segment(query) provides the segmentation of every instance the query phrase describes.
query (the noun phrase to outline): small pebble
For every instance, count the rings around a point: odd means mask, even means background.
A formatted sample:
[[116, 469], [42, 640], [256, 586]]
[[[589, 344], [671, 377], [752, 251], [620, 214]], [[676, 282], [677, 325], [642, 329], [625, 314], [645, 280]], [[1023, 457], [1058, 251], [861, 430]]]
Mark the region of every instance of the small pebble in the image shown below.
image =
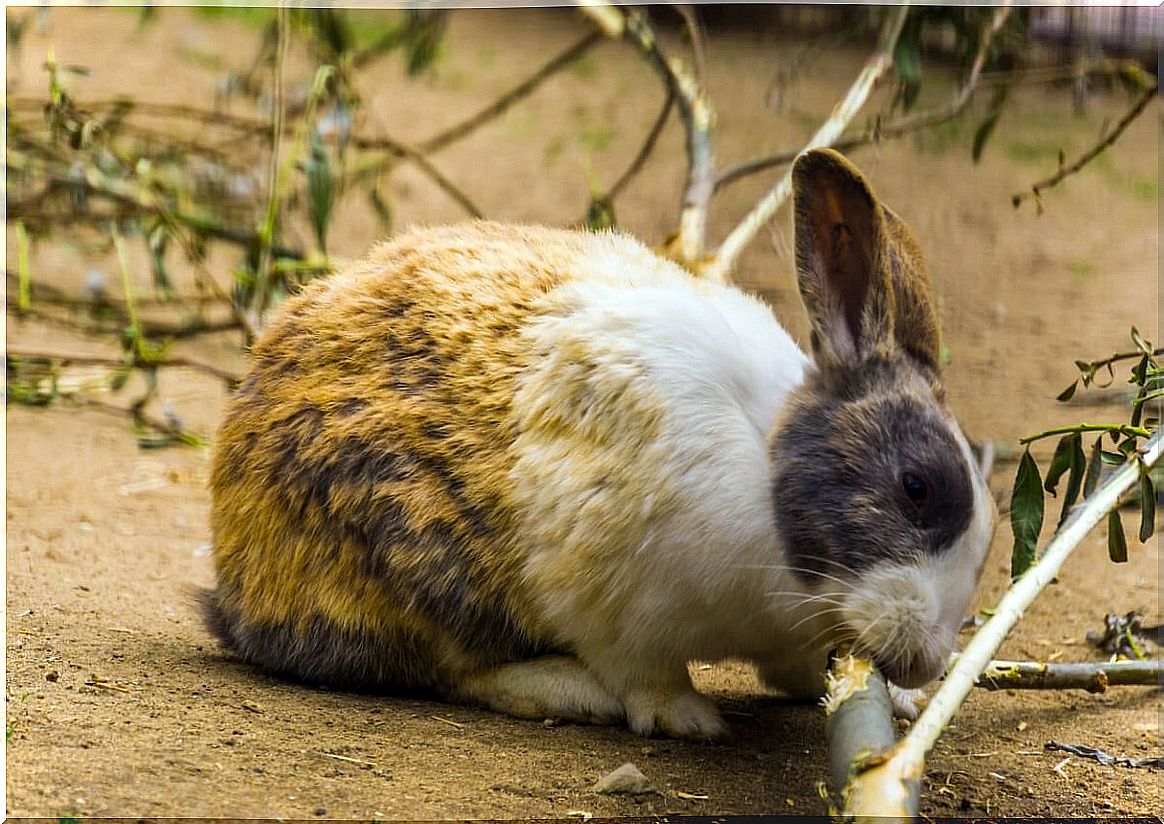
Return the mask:
[[643, 773], [632, 763], [628, 762], [606, 775], [593, 785], [592, 791], [602, 794], [618, 794], [641, 795], [657, 792]]
[[327, 815], [327, 809], [323, 807], [319, 807], [315, 809], [314, 814], [321, 817]]
[[59, 672], [55, 669], [50, 669], [45, 674], [45, 679], [50, 682], [57, 682], [59, 678]]

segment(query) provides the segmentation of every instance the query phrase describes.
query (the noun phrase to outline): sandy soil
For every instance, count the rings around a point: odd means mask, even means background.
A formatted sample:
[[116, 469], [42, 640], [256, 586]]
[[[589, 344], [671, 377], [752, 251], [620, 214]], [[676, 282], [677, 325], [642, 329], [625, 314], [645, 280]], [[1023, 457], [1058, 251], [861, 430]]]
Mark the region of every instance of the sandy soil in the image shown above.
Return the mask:
[[[369, 818], [561, 817], [579, 810], [597, 815], [820, 813], [824, 808], [815, 788], [825, 771], [822, 712], [768, 695], [739, 667], [696, 668], [695, 677], [727, 713], [735, 738], [722, 746], [640, 739], [623, 730], [532, 724], [462, 707], [314, 690], [268, 678], [224, 656], [199, 621], [192, 594], [211, 583], [206, 483], [209, 454], [195, 449], [140, 451], [124, 418], [64, 406], [7, 410], [7, 812], [15, 816], [207, 816]], [[1046, 214], [1011, 209], [1009, 195], [1054, 170], [1056, 149], [1080, 152], [1125, 103], [1102, 98], [1080, 119], [1060, 91], [1032, 90], [1019, 93], [980, 165], [968, 161], [973, 122], [856, 154], [883, 197], [914, 225], [931, 259], [951, 357], [948, 378], [954, 405], [970, 433], [1008, 445], [1035, 428], [1124, 414], [1118, 407], [1055, 404], [1054, 396], [1073, 377], [1072, 359], [1102, 356], [1125, 347], [1130, 324], [1158, 341], [1157, 238], [1158, 111], [1138, 121], [1112, 153], [1047, 197]], [[976, 692], [929, 759], [924, 811], [933, 815], [1155, 814], [1160, 808], [1159, 775], [1043, 752], [1049, 740], [1093, 745], [1129, 757], [1159, 754], [1160, 696], [1156, 690], [1115, 689], [1105, 694]], [[652, 75], [622, 44], [608, 43], [502, 118], [436, 158], [495, 218], [566, 223], [585, 211], [588, 173], [610, 182], [633, 155], [662, 98]], [[218, 70], [189, 54], [215, 55], [225, 66], [244, 67], [257, 49], [258, 29], [168, 8], [144, 31], [126, 11], [60, 9], [23, 44], [19, 94], [42, 93], [44, 52], [93, 71], [68, 81], [82, 101], [124, 92], [149, 100], [210, 105]], [[370, 114], [363, 127], [414, 140], [453, 122], [518, 80], [585, 31], [571, 12], [458, 12], [436, 76], [409, 83], [391, 60], [363, 73]], [[779, 64], [803, 46], [757, 32], [717, 34], [710, 42], [711, 87], [720, 117], [719, 156], [731, 161], [802, 139], [860, 67], [861, 51], [828, 50], [792, 91], [785, 113], [764, 107], [765, 91]], [[1002, 650], [1007, 657], [1097, 660], [1082, 638], [1109, 611], [1142, 610], [1150, 623], [1160, 623], [1158, 546], [1133, 544], [1129, 564], [1112, 565], [1099, 532], [1088, 540]], [[672, 124], [648, 167], [617, 205], [625, 228], [659, 243], [673, 224], [682, 178], [682, 134]], [[767, 296], [800, 340], [806, 325], [792, 287], [786, 212], [745, 257], [737, 280]], [[225, 394], [220, 382], [177, 369], [163, 374], [161, 394], [192, 429], [212, 435]], [[406, 167], [389, 184], [398, 225], [460, 218], [445, 196]], [[112, 342], [8, 317], [8, 346], [115, 354]], [[36, 246], [33, 270], [44, 281], [77, 290], [91, 267], [113, 267], [62, 242]], [[335, 255], [356, 256], [379, 231], [366, 202], [354, 197], [341, 210], [331, 239]], [[637, 800], [594, 795], [590, 784], [627, 760], [638, 764], [660, 792]], [[719, 239], [771, 179], [766, 174], [732, 189], [714, 208], [711, 237]], [[1011, 535], [1001, 526], [978, 601], [988, 608], [1005, 588]], [[220, 335], [182, 345], [180, 352], [243, 369], [236, 337]], [[992, 486], [1005, 495], [1015, 464], [1001, 462]], [[212, 257], [224, 282], [231, 253]]]

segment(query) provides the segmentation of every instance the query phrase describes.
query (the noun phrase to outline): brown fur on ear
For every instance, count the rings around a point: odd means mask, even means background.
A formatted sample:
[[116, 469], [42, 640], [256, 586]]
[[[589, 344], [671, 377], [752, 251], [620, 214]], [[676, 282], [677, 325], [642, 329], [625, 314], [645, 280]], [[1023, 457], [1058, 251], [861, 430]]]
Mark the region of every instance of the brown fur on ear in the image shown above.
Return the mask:
[[861, 356], [894, 344], [935, 375], [940, 371], [940, 334], [932, 287], [919, 244], [902, 219], [879, 201], [860, 171], [841, 154], [831, 149], [817, 149], [802, 154], [794, 166], [797, 271], [801, 293], [812, 320], [814, 346], [827, 345], [834, 357]]
[[903, 220], [887, 207], [882, 206], [888, 243], [888, 259], [895, 304], [894, 337], [899, 346], [916, 360], [936, 373], [940, 370], [940, 331], [932, 285], [920, 246]]
[[806, 152], [796, 160], [792, 173], [794, 190], [796, 253], [799, 287], [813, 326], [814, 345], [825, 358], [848, 361], [891, 346], [893, 323], [893, 299], [889, 275], [883, 261], [885, 246], [885, 223], [879, 204], [860, 172], [834, 150], [820, 149]]

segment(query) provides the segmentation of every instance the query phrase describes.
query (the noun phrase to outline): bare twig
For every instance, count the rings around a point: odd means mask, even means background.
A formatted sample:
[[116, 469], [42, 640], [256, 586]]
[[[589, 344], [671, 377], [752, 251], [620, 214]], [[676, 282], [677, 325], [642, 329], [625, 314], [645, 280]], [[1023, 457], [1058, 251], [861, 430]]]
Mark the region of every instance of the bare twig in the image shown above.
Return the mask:
[[[833, 145], [863, 106], [876, 84], [892, 67], [894, 47], [901, 32], [909, 10], [908, 6], [901, 6], [889, 13], [881, 32], [877, 49], [867, 62], [844, 98], [834, 109], [829, 118], [808, 141], [803, 150]], [[791, 172], [786, 172], [775, 186], [728, 236], [718, 251], [704, 270], [704, 274], [714, 280], [726, 281], [738, 257], [759, 231], [772, 217], [791, 193]]]
[[595, 31], [588, 34], [548, 62], [527, 79], [502, 95], [489, 105], [463, 121], [421, 142], [416, 148], [423, 154], [432, 154], [462, 139], [487, 122], [503, 114], [515, 103], [527, 96], [546, 80], [581, 57], [603, 39], [603, 33]]
[[1030, 191], [1015, 194], [1012, 198], [1013, 205], [1018, 208], [1025, 199], [1033, 197], [1041, 213], [1041, 196], [1043, 191], [1057, 185], [1069, 176], [1078, 172], [1117, 140], [1130, 124], [1145, 111], [1148, 105], [1158, 92], [1158, 84], [1153, 83], [1151, 87], [1142, 93], [1125, 116], [1094, 146], [1069, 165], [1061, 166], [1057, 173], [1032, 185]]
[[[247, 247], [259, 242], [257, 233], [223, 225], [206, 215], [179, 211], [161, 203], [147, 189], [130, 181], [122, 180], [106, 175], [93, 165], [88, 165], [74, 175], [62, 170], [44, 168], [44, 176], [52, 184], [66, 189], [80, 187], [90, 193], [132, 206], [143, 211], [169, 218], [197, 233]], [[19, 171], [31, 171], [34, 162], [24, 153], [9, 146], [5, 159], [8, 168]], [[273, 243], [270, 250], [279, 257], [301, 259], [305, 256], [302, 251]]]
[[193, 369], [223, 380], [233, 382], [242, 379], [238, 374], [198, 360], [184, 357], [167, 357], [150, 360], [142, 365], [113, 357], [86, 354], [31, 350], [19, 347], [7, 346], [5, 354], [10, 357], [48, 360], [66, 364], [72, 363], [120, 368], [128, 366], [143, 365], [154, 367], [180, 367]]
[[641, 169], [652, 152], [673, 107], [675, 98], [673, 92], [668, 88], [663, 106], [642, 146], [633, 161], [609, 190], [607, 196], [611, 200], [615, 199]]
[[[239, 321], [233, 317], [228, 319], [218, 320], [208, 320], [196, 318], [176, 323], [140, 318], [139, 322], [141, 334], [148, 338], [161, 338], [180, 339], [194, 337], [199, 335], [241, 329]], [[78, 322], [62, 316], [58, 313], [50, 312], [33, 305], [21, 315], [56, 327], [76, 332], [87, 333], [110, 331], [124, 331], [124, 314], [117, 318], [118, 325], [111, 328], [99, 321], [87, 324]], [[17, 307], [15, 296], [9, 295], [6, 299], [6, 308], [14, 311]]]
[[1104, 692], [1110, 686], [1148, 686], [1159, 685], [1162, 672], [1159, 660], [1065, 663], [997, 661], [991, 661], [974, 685], [989, 690], [1012, 689], [1082, 689], [1096, 693]]
[[[582, 6], [582, 10], [607, 32], [628, 38], [641, 51], [675, 97], [685, 128], [688, 169], [677, 238], [672, 247], [673, 254], [685, 265], [698, 269], [705, 253], [707, 209], [713, 191], [714, 173], [714, 158], [711, 146], [711, 132], [714, 116], [710, 102], [704, 90], [679, 59], [667, 57], [660, 48], [657, 36], [644, 14], [636, 9], [617, 8], [605, 3], [590, 2]], [[621, 23], [614, 25], [616, 14], [621, 15]]]
[[285, 105], [284, 92], [284, 69], [289, 40], [288, 24], [289, 14], [286, 0], [280, 0], [277, 7], [276, 20], [275, 64], [273, 70], [273, 97], [271, 131], [271, 148], [268, 170], [268, 196], [264, 219], [258, 234], [259, 250], [253, 301], [247, 317], [249, 330], [257, 331], [262, 328], [262, 318], [266, 309], [271, 280], [270, 266], [272, 258], [271, 248], [277, 228], [281, 199], [282, 169], [280, 159], [284, 126]]
[[[846, 151], [875, 142], [898, 137], [952, 120], [964, 111], [981, 81], [986, 80], [982, 73], [991, 42], [1010, 14], [1010, 7], [1002, 6], [996, 10], [984, 28], [977, 53], [966, 77], [953, 96], [945, 105], [900, 118], [888, 123], [881, 123], [858, 134], [836, 140], [831, 146], [837, 150]], [[717, 177], [715, 183], [716, 190], [742, 178], [766, 169], [789, 164], [802, 152], [800, 148], [750, 160], [725, 169]]]
[[992, 656], [1035, 598], [1058, 574], [1064, 563], [1085, 537], [1118, 503], [1120, 496], [1138, 482], [1143, 469], [1155, 465], [1164, 450], [1164, 430], [1158, 430], [1144, 446], [1140, 461], [1129, 462], [1114, 473], [1081, 505], [1075, 509], [1047, 546], [1038, 561], [1015, 582], [999, 602], [994, 614], [973, 637], [949, 670], [942, 685], [905, 737], [874, 763], [854, 776], [845, 789], [845, 814], [862, 817], [880, 815], [901, 819], [916, 815], [919, 788], [926, 755], [989, 664]]
[[195, 446], [204, 446], [207, 442], [205, 438], [186, 430], [176, 423], [166, 420], [162, 420], [149, 415], [137, 404], [130, 407], [124, 407], [89, 398], [76, 398], [76, 402], [83, 406], [108, 414], [130, 418], [136, 425], [146, 427], [186, 445]]
[[[185, 118], [209, 125], [224, 126], [240, 131], [261, 136], [269, 141], [272, 136], [272, 122], [243, 116], [226, 114], [184, 105], [131, 101], [121, 98], [114, 99], [91, 102], [88, 107], [94, 110], [132, 105], [132, 111], [163, 117]], [[350, 144], [360, 149], [385, 151], [392, 158], [406, 160], [415, 163], [419, 169], [468, 212], [474, 216], [481, 216], [477, 207], [428, 161], [421, 150], [389, 136], [376, 136], [354, 135], [349, 140]], [[33, 98], [17, 101], [21, 107], [32, 107], [43, 109], [45, 101]], [[295, 131], [295, 122], [283, 122], [282, 134]]]

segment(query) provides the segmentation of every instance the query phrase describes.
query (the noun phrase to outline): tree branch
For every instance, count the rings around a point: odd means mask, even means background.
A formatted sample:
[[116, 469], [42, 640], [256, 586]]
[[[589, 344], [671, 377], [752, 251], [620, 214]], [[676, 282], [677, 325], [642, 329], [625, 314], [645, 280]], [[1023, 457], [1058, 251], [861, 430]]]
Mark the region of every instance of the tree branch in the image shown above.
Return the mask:
[[237, 374], [194, 359], [182, 357], [168, 357], [141, 363], [136, 363], [112, 357], [73, 353], [43, 352], [8, 346], [5, 354], [10, 357], [56, 361], [65, 364], [70, 363], [107, 366], [115, 368], [148, 366], [146, 367], [182, 367], [196, 370], [226, 381], [235, 382], [242, 378]]
[[697, 270], [705, 253], [707, 209], [713, 191], [714, 173], [714, 158], [711, 147], [711, 130], [715, 115], [705, 92], [679, 59], [667, 57], [660, 48], [657, 36], [642, 11], [612, 6], [606, 3], [588, 2], [580, 8], [609, 34], [627, 38], [640, 50], [674, 96], [684, 123], [688, 164], [686, 184], [680, 214], [678, 235], [671, 247], [672, 254], [682, 263]]
[[610, 200], [615, 199], [641, 169], [652, 152], [669, 116], [675, 100], [673, 92], [668, 88], [663, 106], [641, 148], [630, 165], [608, 191], [607, 196]]
[[1012, 196], [1012, 203], [1017, 208], [1026, 198], [1034, 197], [1040, 214], [1042, 210], [1041, 195], [1043, 190], [1054, 187], [1071, 175], [1077, 173], [1107, 148], [1112, 145], [1133, 121], [1143, 113], [1158, 91], [1158, 83], [1153, 83], [1151, 87], [1142, 93], [1129, 111], [1116, 125], [1113, 129], [1094, 146], [1069, 165], [1060, 167], [1057, 173], [1032, 185], [1030, 192], [1022, 192]]
[[832, 793], [841, 793], [856, 770], [891, 747], [895, 741], [892, 719], [892, 707], [884, 675], [868, 660], [845, 653], [831, 662], [826, 678], [826, 695], [824, 704], [827, 716], [826, 735], [829, 759], [829, 788]]
[[503, 114], [515, 103], [527, 96], [543, 82], [578, 59], [604, 38], [600, 31], [593, 31], [552, 59], [524, 81], [502, 95], [492, 103], [465, 120], [421, 142], [416, 148], [423, 154], [432, 154], [462, 139], [487, 122]]
[[284, 130], [285, 107], [284, 90], [284, 66], [290, 38], [288, 30], [289, 13], [286, 0], [278, 0], [275, 22], [275, 60], [273, 68], [273, 100], [270, 130], [271, 142], [268, 170], [268, 193], [264, 218], [257, 236], [258, 242], [258, 259], [255, 274], [253, 304], [245, 310], [248, 345], [254, 338], [252, 332], [257, 332], [262, 328], [271, 280], [272, 247], [277, 229], [281, 200], [281, 185], [283, 172], [280, 160]]
[[[879, 124], [859, 134], [838, 139], [832, 146], [841, 152], [890, 138], [895, 138], [949, 121], [962, 113], [972, 98], [981, 80], [986, 80], [981, 74], [992, 40], [1010, 15], [1010, 7], [1004, 6], [997, 9], [991, 19], [984, 28], [977, 53], [968, 74], [951, 99], [943, 106], [897, 119], [887, 124]], [[766, 169], [791, 163], [803, 150], [791, 150], [743, 162], [723, 170], [715, 180], [715, 191], [737, 180]]]
[[[909, 10], [908, 6], [901, 6], [890, 12], [882, 29], [877, 49], [868, 61], [842, 101], [836, 106], [828, 119], [810, 139], [803, 149], [832, 146], [866, 102], [874, 86], [892, 68], [894, 47], [901, 32]], [[772, 217], [791, 193], [791, 172], [786, 172], [775, 186], [728, 236], [702, 273], [714, 280], [726, 281], [739, 256], [759, 231]]]
[[[156, 202], [151, 193], [139, 185], [107, 176], [92, 164], [80, 170], [76, 175], [56, 171], [50, 168], [44, 168], [45, 177], [54, 185], [65, 189], [80, 187], [93, 194], [136, 207], [141, 210], [172, 219], [176, 222], [200, 234], [247, 247], [259, 242], [256, 233], [220, 224], [206, 215], [182, 212]], [[9, 147], [5, 160], [7, 168], [18, 171], [30, 171], [34, 168], [31, 160], [20, 151]], [[273, 243], [272, 250], [276, 256], [303, 260], [304, 252]]]
[[[239, 329], [243, 327], [235, 316], [224, 320], [206, 320], [198, 317], [184, 322], [176, 323], [141, 318], [139, 322], [140, 330], [143, 336], [150, 338], [165, 338], [178, 339], [194, 337], [198, 335]], [[118, 325], [111, 328], [97, 319], [93, 324], [83, 324], [60, 316], [60, 314], [46, 311], [34, 305], [20, 311], [15, 295], [6, 297], [6, 308], [18, 312], [22, 317], [35, 319], [54, 326], [76, 332], [91, 333], [106, 331], [124, 332], [124, 316], [117, 317]]]
[[843, 795], [845, 815], [861, 817], [883, 815], [901, 819], [916, 815], [919, 789], [926, 756], [943, 730], [988, 666], [992, 656], [1035, 598], [1058, 574], [1064, 563], [1085, 537], [1118, 503], [1120, 497], [1138, 481], [1143, 467], [1149, 468], [1158, 462], [1164, 449], [1164, 430], [1158, 430], [1144, 446], [1140, 461], [1131, 461], [1118, 470], [1073, 512], [1051, 540], [1037, 562], [1012, 585], [999, 602], [994, 614], [973, 637], [948, 671], [943, 683], [905, 737], [865, 769], [856, 773], [848, 783]]
[[1162, 671], [1159, 660], [1066, 663], [996, 661], [991, 661], [974, 685], [988, 690], [1015, 689], [1083, 689], [1095, 693], [1102, 693], [1110, 686], [1158, 686]]

